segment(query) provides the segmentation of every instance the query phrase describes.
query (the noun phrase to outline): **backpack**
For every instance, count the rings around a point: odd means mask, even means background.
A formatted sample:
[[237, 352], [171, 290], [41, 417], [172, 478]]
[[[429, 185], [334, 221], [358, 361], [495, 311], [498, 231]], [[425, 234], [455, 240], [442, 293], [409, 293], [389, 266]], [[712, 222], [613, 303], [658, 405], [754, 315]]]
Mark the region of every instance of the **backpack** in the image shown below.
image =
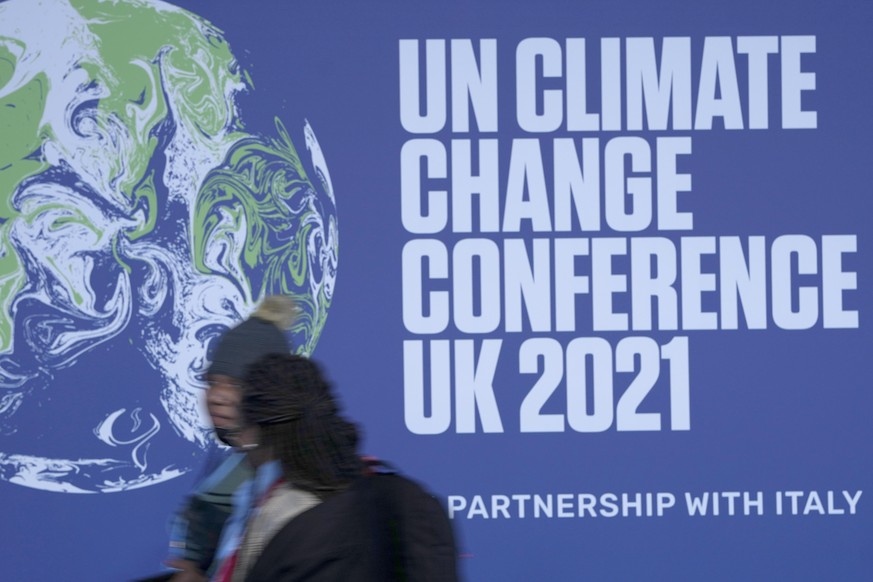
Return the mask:
[[384, 462], [364, 460], [368, 464], [367, 472], [352, 481], [348, 488], [327, 497], [320, 503], [290, 520], [267, 543], [246, 576], [246, 582], [451, 582], [458, 580], [455, 540], [451, 524], [441, 503], [416, 482], [394, 471]]
[[458, 580], [457, 565], [457, 552], [452, 525], [441, 503], [420, 484], [398, 473], [395, 469], [385, 462], [367, 458], [365, 462], [367, 466], [366, 489], [365, 495], [369, 502], [367, 509], [371, 525], [383, 542], [385, 555], [389, 561], [387, 568], [391, 575], [390, 580], [401, 582], [454, 582]]

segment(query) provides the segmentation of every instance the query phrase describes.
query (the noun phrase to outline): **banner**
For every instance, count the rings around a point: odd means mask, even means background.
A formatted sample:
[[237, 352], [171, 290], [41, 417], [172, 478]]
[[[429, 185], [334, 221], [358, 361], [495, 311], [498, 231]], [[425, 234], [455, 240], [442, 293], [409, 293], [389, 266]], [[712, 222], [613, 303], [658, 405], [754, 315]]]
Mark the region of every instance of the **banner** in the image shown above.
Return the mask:
[[863, 544], [873, 523], [869, 507], [872, 397], [864, 374], [870, 292], [869, 158], [873, 152], [873, 120], [866, 110], [873, 79], [864, 67], [873, 8], [862, 2], [723, 3], [612, 1], [527, 3], [356, 3], [8, 0], [0, 3], [0, 478], [7, 513], [5, 562], [9, 580], [128, 580], [158, 572], [167, 547], [167, 522], [191, 486], [213, 441], [202, 404], [203, 372], [211, 343], [271, 292], [292, 295], [303, 309], [291, 336], [296, 350], [323, 363], [349, 417], [362, 427], [363, 452], [388, 460], [439, 496], [457, 531], [461, 572], [466, 580], [862, 580], [873, 568]]

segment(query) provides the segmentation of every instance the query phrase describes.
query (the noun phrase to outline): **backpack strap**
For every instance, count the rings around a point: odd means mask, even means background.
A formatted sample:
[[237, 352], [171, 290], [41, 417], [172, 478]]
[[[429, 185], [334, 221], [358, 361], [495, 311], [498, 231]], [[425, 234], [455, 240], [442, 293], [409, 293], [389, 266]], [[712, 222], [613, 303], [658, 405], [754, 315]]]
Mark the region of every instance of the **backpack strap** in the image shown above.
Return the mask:
[[399, 471], [391, 463], [373, 456], [363, 456], [361, 459], [364, 465], [364, 474], [370, 476], [377, 474], [397, 474]]
[[418, 483], [394, 471], [392, 467], [383, 461], [376, 461], [368, 466], [367, 490], [369, 521], [381, 542], [383, 552], [387, 562], [385, 566], [390, 574], [389, 580], [411, 582], [453, 582], [458, 580], [456, 561], [457, 553], [452, 525], [441, 503]]

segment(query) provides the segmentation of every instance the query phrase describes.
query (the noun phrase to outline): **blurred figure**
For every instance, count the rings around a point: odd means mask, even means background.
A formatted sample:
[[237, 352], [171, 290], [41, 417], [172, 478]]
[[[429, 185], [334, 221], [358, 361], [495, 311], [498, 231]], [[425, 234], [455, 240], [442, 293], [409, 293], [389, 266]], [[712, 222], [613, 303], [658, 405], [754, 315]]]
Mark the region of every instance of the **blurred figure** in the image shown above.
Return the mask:
[[227, 526], [219, 557], [223, 562], [215, 578], [218, 582], [365, 581], [428, 580], [447, 582], [456, 580], [454, 536], [443, 507], [416, 483], [397, 474], [369, 473], [358, 452], [358, 432], [355, 426], [341, 416], [330, 387], [318, 366], [306, 357], [274, 353], [251, 366], [245, 380], [241, 410], [245, 427], [240, 435], [257, 475], [239, 490], [237, 512]]
[[[249, 365], [265, 355], [275, 353], [286, 354], [292, 349], [284, 332], [293, 324], [296, 306], [290, 298], [279, 296], [271, 296], [266, 298], [250, 318], [225, 333], [219, 340], [207, 372], [206, 406], [218, 439], [230, 447], [243, 446], [240, 436], [240, 404], [242, 396], [241, 382]], [[214, 558], [224, 524], [232, 512], [232, 496], [237, 489], [253, 475], [252, 469], [245, 461], [245, 453], [232, 449], [216, 449], [206, 464], [203, 479], [196, 487], [183, 510], [177, 517], [172, 531], [170, 557], [166, 564], [180, 571], [168, 579], [174, 582], [204, 582], [213, 571]]]

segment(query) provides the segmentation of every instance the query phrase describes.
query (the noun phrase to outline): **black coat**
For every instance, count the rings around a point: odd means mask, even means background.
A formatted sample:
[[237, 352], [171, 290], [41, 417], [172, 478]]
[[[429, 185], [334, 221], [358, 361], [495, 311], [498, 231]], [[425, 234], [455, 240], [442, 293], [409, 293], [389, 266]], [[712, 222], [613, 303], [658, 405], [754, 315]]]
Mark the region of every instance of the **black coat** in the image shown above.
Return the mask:
[[246, 578], [246, 582], [381, 582], [405, 581], [450, 582], [457, 580], [454, 537], [450, 523], [441, 505], [415, 482], [395, 474], [378, 474], [357, 479], [347, 490], [328, 498], [318, 505], [296, 516], [273, 537], [255, 563]]

